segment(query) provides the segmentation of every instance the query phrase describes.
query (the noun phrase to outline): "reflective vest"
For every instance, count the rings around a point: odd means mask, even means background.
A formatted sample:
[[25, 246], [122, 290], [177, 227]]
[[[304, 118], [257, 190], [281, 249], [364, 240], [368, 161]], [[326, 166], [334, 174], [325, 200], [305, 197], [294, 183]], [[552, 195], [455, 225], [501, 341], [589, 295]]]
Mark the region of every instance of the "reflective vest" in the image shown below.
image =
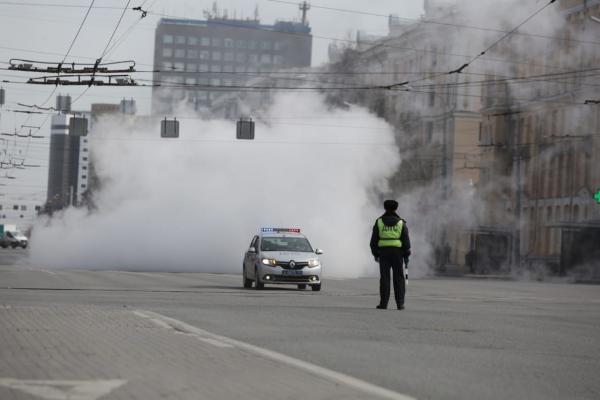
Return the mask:
[[381, 218], [377, 219], [377, 224], [379, 236], [378, 247], [402, 247], [402, 243], [400, 239], [403, 226], [403, 222], [401, 219], [395, 226], [386, 226]]

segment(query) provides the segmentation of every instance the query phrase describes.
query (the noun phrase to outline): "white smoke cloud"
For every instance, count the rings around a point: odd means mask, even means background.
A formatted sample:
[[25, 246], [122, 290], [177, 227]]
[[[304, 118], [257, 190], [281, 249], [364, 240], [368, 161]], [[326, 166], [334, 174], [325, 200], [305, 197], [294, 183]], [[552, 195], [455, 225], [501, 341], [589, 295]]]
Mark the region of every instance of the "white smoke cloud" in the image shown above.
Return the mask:
[[130, 127], [113, 119], [101, 120], [90, 134], [94, 164], [104, 188], [96, 194], [97, 211], [69, 209], [54, 218], [41, 221], [34, 227], [30, 255], [32, 264], [48, 267], [161, 271], [196, 271], [234, 273], [241, 271], [242, 258], [254, 234], [263, 226], [300, 227], [314, 246], [326, 250], [323, 259], [325, 275], [351, 277], [378, 274], [378, 269], [371, 256], [368, 245], [373, 221], [381, 212], [381, 205], [373, 202], [373, 193], [387, 193], [387, 178], [396, 171], [400, 162], [391, 127], [362, 108], [354, 107], [349, 110], [329, 110], [319, 94], [280, 95], [263, 118], [266, 123], [257, 123], [255, 141], [235, 141], [235, 124], [228, 121], [188, 119], [181, 121], [180, 139], [160, 139], [158, 124], [137, 123]]

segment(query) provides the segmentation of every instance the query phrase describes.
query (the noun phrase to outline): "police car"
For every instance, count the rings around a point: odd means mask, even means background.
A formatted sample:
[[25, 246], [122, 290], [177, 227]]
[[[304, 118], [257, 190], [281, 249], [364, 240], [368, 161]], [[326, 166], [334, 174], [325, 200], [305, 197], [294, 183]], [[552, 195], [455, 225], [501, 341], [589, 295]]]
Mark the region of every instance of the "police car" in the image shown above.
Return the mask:
[[256, 290], [262, 290], [265, 284], [292, 284], [297, 285], [298, 289], [304, 289], [309, 285], [313, 291], [320, 291], [322, 266], [318, 255], [324, 254], [321, 249], [313, 249], [307, 238], [296, 228], [261, 228], [260, 232], [254, 236], [244, 257], [243, 264], [243, 288], [251, 288], [253, 283]]

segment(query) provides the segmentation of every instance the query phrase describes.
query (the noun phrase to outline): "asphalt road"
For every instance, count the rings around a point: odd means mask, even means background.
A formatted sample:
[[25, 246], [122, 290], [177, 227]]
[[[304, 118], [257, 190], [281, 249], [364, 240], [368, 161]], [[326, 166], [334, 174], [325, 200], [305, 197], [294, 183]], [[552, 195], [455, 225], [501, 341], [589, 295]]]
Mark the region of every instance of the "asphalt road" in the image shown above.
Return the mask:
[[310, 399], [507, 399], [600, 399], [600, 286], [525, 282], [442, 279], [409, 281], [406, 310], [377, 310], [377, 279], [326, 280], [322, 292], [299, 291], [287, 286], [258, 291], [241, 288], [241, 276], [192, 273], [138, 273], [119, 271], [46, 270], [27, 265], [23, 250], [0, 251], [0, 399], [206, 399]]

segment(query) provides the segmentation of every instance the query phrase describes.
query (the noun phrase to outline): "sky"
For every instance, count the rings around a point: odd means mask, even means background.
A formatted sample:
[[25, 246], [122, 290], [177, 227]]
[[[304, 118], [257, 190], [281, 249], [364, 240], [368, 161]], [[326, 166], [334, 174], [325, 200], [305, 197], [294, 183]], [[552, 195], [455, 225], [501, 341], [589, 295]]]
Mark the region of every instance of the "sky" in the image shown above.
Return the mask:
[[[56, 62], [64, 57], [85, 15], [91, 1], [57, 0], [27, 0], [23, 1], [0, 1], [0, 63], [1, 68], [12, 58]], [[387, 17], [329, 10], [317, 7], [349, 9], [374, 14], [388, 15], [393, 13], [406, 18], [419, 18], [423, 11], [423, 0], [378, 0], [349, 2], [345, 0], [319, 0], [313, 2], [308, 17], [314, 36], [345, 39], [355, 37], [357, 29], [379, 35], [387, 34]], [[180, 0], [130, 0], [129, 8], [142, 5], [150, 14], [142, 20], [139, 12], [127, 10], [115, 35], [118, 44], [103, 60], [135, 60], [139, 69], [151, 67], [154, 42], [154, 30], [161, 15], [190, 18], [204, 19], [203, 10], [212, 8], [213, 0], [188, 1]], [[13, 132], [23, 125], [42, 126], [40, 135], [49, 136], [49, 118], [45, 115], [30, 116], [7, 111], [18, 108], [17, 103], [54, 106], [56, 93], [69, 94], [76, 100], [86, 87], [58, 88], [53, 94], [54, 86], [14, 84], [4, 82], [2, 86], [6, 91], [6, 106], [0, 112], [0, 132]], [[97, 0], [70, 52], [67, 61], [92, 62], [103, 52], [123, 10], [111, 7], [125, 7], [127, 0]], [[15, 180], [0, 180], [10, 186], [0, 186], [0, 203], [14, 198], [44, 200], [47, 175], [47, 139], [22, 139], [19, 143], [11, 139], [15, 150], [27, 155], [28, 162], [40, 164], [35, 170], [17, 171], [9, 173], [19, 178]], [[265, 0], [221, 0], [217, 3], [220, 9], [227, 9], [229, 16], [253, 16], [257, 5], [262, 23], [270, 24], [278, 20], [299, 20], [300, 12], [297, 5]], [[89, 110], [90, 104], [100, 102], [117, 103], [124, 97], [136, 99], [140, 115], [149, 113], [150, 88], [103, 88], [93, 87], [75, 102], [73, 109]], [[313, 67], [327, 62], [327, 49], [332, 40], [313, 38]], [[30, 76], [0, 69], [0, 79], [22, 82]], [[134, 78], [150, 78], [139, 73]], [[0, 146], [8, 145], [4, 141]]]

